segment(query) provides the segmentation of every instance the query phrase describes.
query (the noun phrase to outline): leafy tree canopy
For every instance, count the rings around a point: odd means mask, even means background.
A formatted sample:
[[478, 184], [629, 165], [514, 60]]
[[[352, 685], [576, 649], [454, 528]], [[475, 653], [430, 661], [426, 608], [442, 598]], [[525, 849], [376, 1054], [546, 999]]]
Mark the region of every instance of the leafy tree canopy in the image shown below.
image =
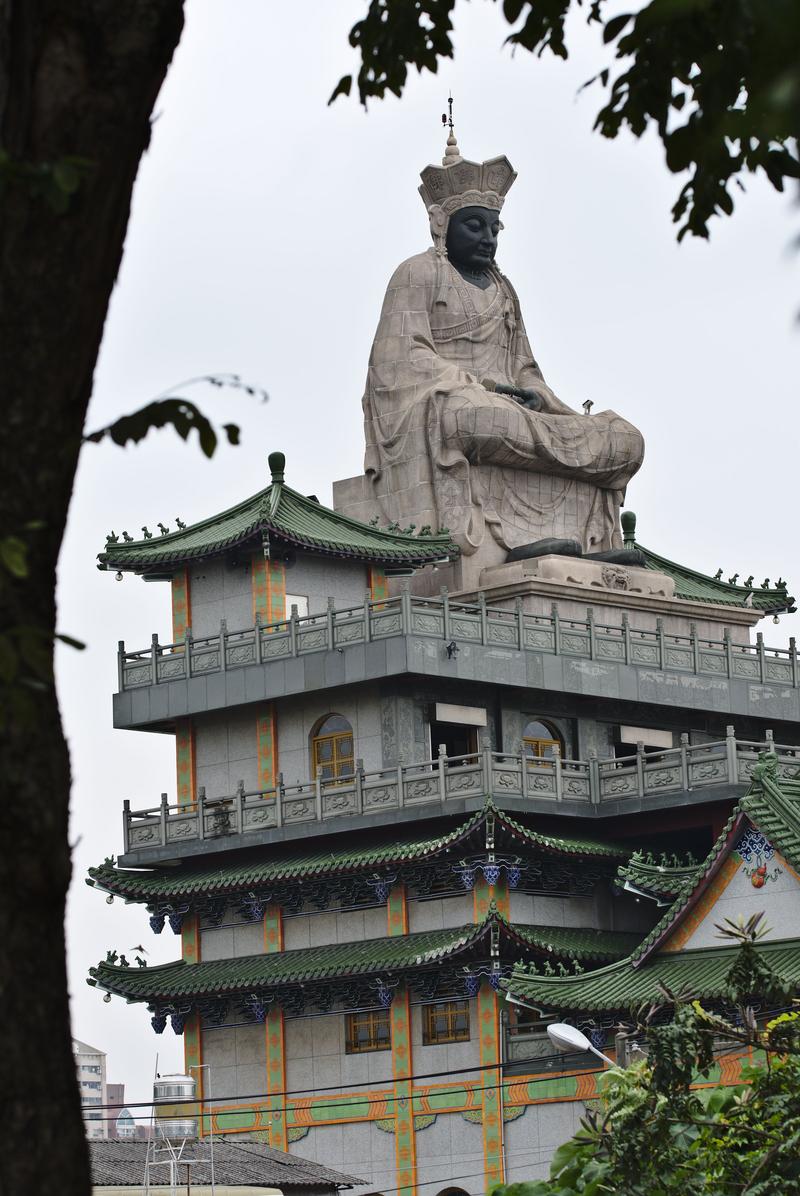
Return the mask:
[[[756, 947], [762, 914], [745, 923], [720, 927], [723, 934], [739, 940], [740, 949], [726, 981], [729, 1005], [725, 1012], [709, 1012], [698, 1002], [665, 992], [665, 1001], [644, 1013], [639, 1029], [647, 1038], [647, 1057], [624, 1070], [616, 1068], [606, 1073], [599, 1109], [588, 1111], [577, 1135], [558, 1149], [552, 1162], [550, 1180], [494, 1186], [491, 1196], [718, 1196], [794, 1196], [800, 1185], [800, 1011], [783, 1012], [760, 1027], [751, 1003], [756, 993], [760, 1003], [774, 1008], [790, 1000], [787, 984], [765, 964]], [[743, 1083], [724, 1087], [692, 1088], [692, 1084], [706, 1079], [721, 1050], [748, 1051], [754, 1061], [741, 1069]]]
[[[686, 233], [707, 238], [710, 217], [733, 212], [732, 187], [743, 188], [744, 176], [762, 171], [777, 190], [783, 191], [785, 179], [799, 179], [798, 136], [800, 129], [800, 4], [795, 0], [652, 0], [624, 13], [607, 0], [502, 0], [502, 14], [511, 29], [507, 42], [541, 56], [547, 51], [566, 60], [568, 53], [567, 18], [579, 9], [601, 33], [607, 59], [588, 83], [604, 88], [605, 100], [597, 115], [594, 127], [611, 139], [626, 127], [637, 137], [653, 126], [664, 145], [668, 169], [678, 174], [689, 172], [671, 212], [681, 240]], [[371, 0], [366, 16], [352, 27], [349, 40], [362, 56], [356, 82], [361, 102], [390, 93], [401, 96], [411, 67], [436, 73], [440, 59], [453, 57], [452, 20], [457, 0]], [[331, 98], [351, 93], [353, 78], [349, 74], [340, 80]]]

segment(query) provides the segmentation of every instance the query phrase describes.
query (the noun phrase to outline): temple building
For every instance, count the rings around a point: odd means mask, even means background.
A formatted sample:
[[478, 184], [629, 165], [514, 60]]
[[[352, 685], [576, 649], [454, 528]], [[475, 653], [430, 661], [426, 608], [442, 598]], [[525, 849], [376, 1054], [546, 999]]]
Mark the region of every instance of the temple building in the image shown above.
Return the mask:
[[800, 977], [800, 670], [796, 648], [770, 650], [756, 628], [763, 617], [794, 609], [786, 588], [700, 575], [638, 542], [634, 513], [619, 508], [644, 451], [640, 433], [614, 412], [574, 413], [550, 392], [531, 353], [515, 292], [494, 262], [499, 210], [515, 175], [506, 158], [476, 164], [462, 159], [451, 131], [444, 163], [422, 173], [434, 248], [400, 265], [386, 295], [365, 395], [366, 473], [334, 484], [334, 510], [288, 486], [281, 452], [269, 455], [270, 484], [229, 511], [143, 540], [109, 537], [99, 566], [170, 584], [172, 629], [143, 648], [119, 647], [114, 727], [174, 735], [177, 767], [174, 793], [124, 806], [122, 851], [91, 871], [88, 884], [142, 907], [154, 932], [176, 935], [176, 960], [150, 968], [111, 958], [91, 970], [91, 985], [149, 1008], [154, 1032], [183, 1035], [187, 1070], [200, 1065], [204, 1133], [257, 1136], [275, 1147], [366, 1178], [356, 1192], [479, 1196], [493, 1181], [539, 1178], [597, 1090], [596, 1059], [557, 1051], [546, 1034], [548, 1020], [571, 1020], [612, 1052], [615, 1030], [664, 978], [718, 995], [730, 951], [713, 937], [715, 920], [764, 907], [772, 930], [762, 946], [784, 974]]

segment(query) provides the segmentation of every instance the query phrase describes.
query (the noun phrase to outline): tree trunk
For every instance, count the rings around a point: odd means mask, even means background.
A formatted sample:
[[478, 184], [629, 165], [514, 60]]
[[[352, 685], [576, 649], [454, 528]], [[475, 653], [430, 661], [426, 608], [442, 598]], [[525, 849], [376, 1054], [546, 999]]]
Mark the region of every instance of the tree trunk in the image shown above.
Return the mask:
[[[15, 579], [0, 565], [0, 681], [11, 681], [11, 711], [4, 724], [0, 797], [0, 1117], [5, 1142], [0, 1157], [0, 1194], [86, 1196], [90, 1185], [71, 1043], [66, 982], [63, 918], [70, 863], [67, 835], [69, 764], [52, 677], [56, 566], [69, 504], [88, 400], [110, 293], [118, 271], [137, 167], [150, 138], [150, 113], [182, 30], [182, 0], [0, 0], [0, 142], [9, 159], [0, 166], [0, 369], [3, 405], [0, 411], [0, 540], [14, 534], [29, 543], [29, 575]], [[43, 646], [40, 689], [30, 689], [31, 663], [22, 659], [16, 678], [9, 675], [8, 644], [19, 646], [19, 628], [35, 628]], [[58, 181], [72, 185], [62, 166], [72, 157], [85, 160], [78, 187], [61, 213], [38, 193], [41, 180], [59, 200]], [[62, 163], [58, 174], [34, 169]]]

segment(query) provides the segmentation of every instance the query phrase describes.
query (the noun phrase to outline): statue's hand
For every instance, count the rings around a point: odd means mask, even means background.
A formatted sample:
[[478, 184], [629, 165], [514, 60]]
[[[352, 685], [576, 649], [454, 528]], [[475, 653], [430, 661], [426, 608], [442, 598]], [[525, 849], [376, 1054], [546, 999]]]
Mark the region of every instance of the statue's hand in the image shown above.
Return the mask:
[[543, 400], [539, 393], [529, 388], [519, 389], [519, 400], [522, 405], [530, 410], [537, 411], [541, 410], [543, 406]]

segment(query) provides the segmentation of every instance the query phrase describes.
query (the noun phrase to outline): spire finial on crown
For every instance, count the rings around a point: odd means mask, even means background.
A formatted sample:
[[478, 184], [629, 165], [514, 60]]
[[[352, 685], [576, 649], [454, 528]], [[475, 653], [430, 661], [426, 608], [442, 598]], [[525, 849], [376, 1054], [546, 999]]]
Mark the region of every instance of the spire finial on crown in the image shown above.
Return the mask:
[[453, 98], [451, 92], [448, 97], [448, 114], [442, 113], [442, 124], [449, 129], [445, 152], [442, 162], [442, 166], [452, 166], [462, 161], [454, 131], [453, 116]]

